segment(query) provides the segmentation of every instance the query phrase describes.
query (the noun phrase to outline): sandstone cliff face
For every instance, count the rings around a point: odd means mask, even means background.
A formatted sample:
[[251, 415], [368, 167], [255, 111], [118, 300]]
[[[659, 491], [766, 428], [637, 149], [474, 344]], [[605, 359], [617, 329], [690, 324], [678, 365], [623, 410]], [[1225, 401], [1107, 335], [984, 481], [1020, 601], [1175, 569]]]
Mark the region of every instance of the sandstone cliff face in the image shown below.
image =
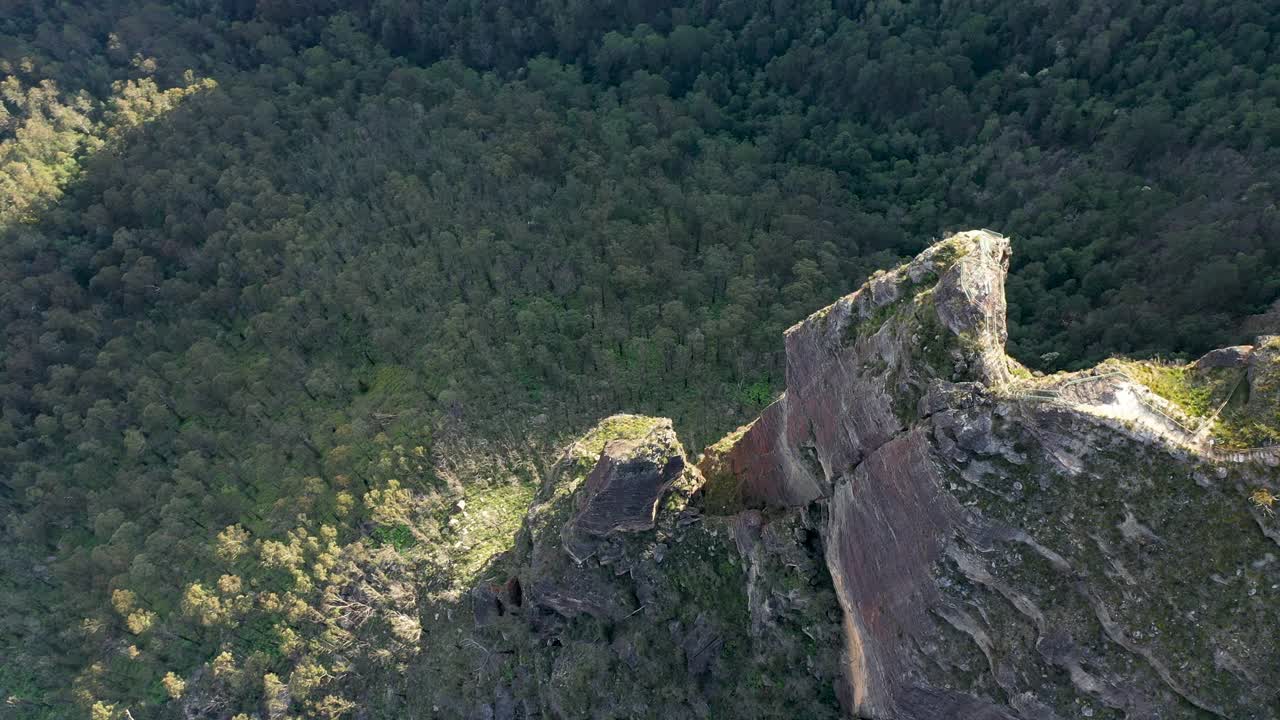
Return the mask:
[[733, 477], [731, 495], [746, 505], [798, 506], [831, 495], [834, 483], [883, 444], [905, 431], [916, 414], [916, 405], [935, 377], [1004, 383], [1009, 372], [1003, 349], [1006, 333], [1003, 282], [1010, 250], [1006, 240], [986, 233], [970, 233], [933, 246], [913, 261], [893, 271], [876, 275], [862, 288], [786, 331], [786, 393], [746, 430], [730, 452], [717, 454], [714, 478]]
[[[475, 622], [463, 641], [484, 650], [468, 678], [437, 693], [438, 715], [492, 718], [851, 717], [875, 720], [1280, 717], [1280, 614], [1280, 528], [1262, 491], [1280, 493], [1275, 453], [1252, 453], [1227, 462], [1175, 406], [1132, 378], [1108, 369], [1038, 378], [1005, 356], [1004, 278], [1011, 246], [995, 233], [975, 231], [952, 236], [787, 331], [787, 391], [760, 418], [714, 445], [692, 467], [667, 420], [615, 415], [570, 447], [549, 472], [512, 551], [493, 562], [489, 581], [467, 598]], [[1205, 356], [1200, 371], [1236, 373], [1244, 390], [1236, 412], [1271, 422], [1279, 343], [1267, 340]]]
[[1065, 390], [1044, 401], [1053, 379], [1024, 383], [1016, 376], [1027, 374], [1004, 356], [1003, 280], [1009, 249], [1007, 239], [982, 231], [956, 235], [787, 331], [788, 392], [749, 427], [708, 454], [701, 464], [721, 512], [740, 507], [825, 506], [824, 554], [844, 615], [845, 702], [849, 714], [860, 718], [1277, 717], [1277, 691], [1260, 682], [1276, 665], [1280, 569], [1275, 562], [1274, 517], [1247, 500], [1250, 489], [1276, 486], [1276, 472], [1264, 464], [1215, 465], [1169, 439], [1173, 432], [1145, 426], [1146, 416], [1108, 416], [1072, 402]]

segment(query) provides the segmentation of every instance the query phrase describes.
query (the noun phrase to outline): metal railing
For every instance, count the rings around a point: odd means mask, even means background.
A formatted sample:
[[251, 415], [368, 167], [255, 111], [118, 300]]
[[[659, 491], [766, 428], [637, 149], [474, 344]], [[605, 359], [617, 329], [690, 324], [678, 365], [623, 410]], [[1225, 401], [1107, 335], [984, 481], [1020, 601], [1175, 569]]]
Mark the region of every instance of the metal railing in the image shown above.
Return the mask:
[[1280, 446], [1265, 446], [1260, 447], [1237, 449], [1226, 449], [1210, 448], [1209, 453], [1216, 459], [1238, 462], [1244, 462], [1255, 460], [1275, 459], [1280, 460]]

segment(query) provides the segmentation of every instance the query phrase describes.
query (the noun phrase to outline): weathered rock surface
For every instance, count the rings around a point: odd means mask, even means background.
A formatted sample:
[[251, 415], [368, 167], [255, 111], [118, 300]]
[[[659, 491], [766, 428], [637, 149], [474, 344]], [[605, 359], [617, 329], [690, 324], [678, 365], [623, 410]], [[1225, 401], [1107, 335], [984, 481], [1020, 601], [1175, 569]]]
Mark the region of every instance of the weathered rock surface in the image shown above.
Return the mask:
[[1250, 389], [1248, 404], [1251, 410], [1258, 415], [1269, 413], [1276, 415], [1280, 414], [1280, 335], [1259, 337], [1254, 351], [1249, 358], [1247, 377]]
[[832, 485], [874, 450], [905, 430], [932, 378], [973, 379], [998, 384], [1008, 379], [1008, 361], [1002, 352], [1006, 334], [1003, 283], [1009, 256], [1008, 240], [988, 233], [974, 231], [933, 246], [907, 265], [872, 278], [864, 287], [786, 331], [786, 393], [766, 410], [730, 449], [709, 462], [718, 464], [711, 479], [732, 478], [730, 492], [748, 506], [796, 506], [831, 496]]
[[[1175, 405], [1128, 376], [1106, 369], [1038, 379], [1005, 355], [1004, 277], [1011, 247], [1005, 238], [982, 230], [952, 236], [786, 331], [786, 393], [754, 422], [709, 447], [696, 467], [690, 466], [669, 421], [629, 415], [611, 416], [567, 450], [548, 472], [512, 551], [493, 560], [486, 583], [468, 594], [467, 635], [456, 644], [467, 664], [452, 682], [437, 676], [432, 717], [555, 718], [856, 718], [869, 720], [1280, 719], [1280, 613], [1280, 522], [1259, 499], [1262, 490], [1280, 493], [1278, 471], [1260, 461], [1216, 462], [1180, 440]], [[1242, 407], [1257, 418], [1280, 411], [1280, 340], [1263, 337], [1255, 349], [1229, 348], [1203, 357], [1203, 369], [1245, 378]]]
[[443, 684], [435, 706], [446, 716], [537, 718], [838, 717], [840, 610], [816, 540], [822, 519], [799, 510], [749, 513], [741, 517], [707, 517], [701, 510], [701, 475], [687, 460], [668, 420], [628, 415], [611, 416], [569, 448], [553, 465], [531, 508], [512, 552], [495, 562], [492, 579], [468, 594], [473, 622], [463, 641], [475, 662], [452, 684]]
[[[1280, 693], [1257, 682], [1279, 665], [1280, 579], [1274, 517], [1247, 500], [1250, 489], [1277, 486], [1276, 471], [1259, 464], [1216, 465], [1173, 442], [1152, 423], [1167, 422], [1158, 412], [1128, 416], [1125, 398], [1150, 393], [1122, 378], [1091, 384], [1035, 381], [1004, 355], [1003, 277], [1010, 247], [1005, 239], [983, 231], [954, 236], [893, 271], [787, 331], [787, 393], [755, 422], [710, 449], [700, 464], [717, 511], [802, 507], [826, 513], [821, 530], [824, 555], [843, 614], [844, 703], [849, 716], [872, 719], [1125, 717], [1129, 718], [1280, 717]], [[1257, 352], [1233, 347], [1201, 360], [1218, 368], [1248, 362], [1254, 396], [1278, 385], [1262, 375], [1279, 366]]]
[[1254, 348], [1248, 345], [1241, 345], [1212, 350], [1201, 357], [1196, 361], [1195, 366], [1199, 369], [1234, 368], [1247, 367]]
[[669, 421], [664, 419], [656, 423], [643, 438], [609, 440], [596, 464], [577, 493], [578, 511], [565, 527], [567, 536], [582, 535], [601, 537], [617, 532], [632, 532], [653, 529], [659, 501], [671, 485], [683, 473], [685, 462], [683, 452]]

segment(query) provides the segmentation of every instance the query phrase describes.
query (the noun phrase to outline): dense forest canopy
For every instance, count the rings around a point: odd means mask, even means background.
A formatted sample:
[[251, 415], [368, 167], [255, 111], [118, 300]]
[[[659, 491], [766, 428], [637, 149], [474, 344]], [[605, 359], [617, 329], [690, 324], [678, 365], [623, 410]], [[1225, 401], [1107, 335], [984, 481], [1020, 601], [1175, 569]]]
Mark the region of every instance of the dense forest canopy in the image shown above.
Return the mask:
[[[199, 701], [219, 712], [340, 716], [355, 702], [396, 714], [418, 641], [412, 602], [463, 577], [442, 513], [461, 494], [519, 505], [531, 473], [521, 459], [595, 418], [622, 408], [670, 416], [695, 448], [749, 417], [779, 389], [783, 329], [948, 230], [986, 226], [1013, 236], [1009, 351], [1034, 369], [1077, 368], [1111, 354], [1184, 356], [1280, 330], [1280, 14], [1266, 2], [602, 2], [235, 0], [60, 2], [0, 0], [0, 523], [0, 690], [17, 717], [173, 717]], [[335, 603], [356, 586], [385, 622], [348, 626]]]

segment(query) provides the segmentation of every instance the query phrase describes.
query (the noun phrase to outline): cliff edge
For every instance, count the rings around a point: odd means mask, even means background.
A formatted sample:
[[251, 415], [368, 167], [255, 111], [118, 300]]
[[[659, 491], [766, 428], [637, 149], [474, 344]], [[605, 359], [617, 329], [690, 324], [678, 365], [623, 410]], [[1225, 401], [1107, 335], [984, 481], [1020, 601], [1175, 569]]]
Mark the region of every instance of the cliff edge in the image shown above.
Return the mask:
[[[1280, 567], [1276, 563], [1276, 523], [1266, 498], [1276, 486], [1275, 451], [1259, 448], [1245, 455], [1216, 447], [1188, 413], [1141, 382], [1144, 370], [1164, 381], [1174, 371], [1189, 388], [1199, 380], [1180, 368], [1107, 366], [1083, 373], [1037, 378], [1005, 356], [1004, 282], [1010, 241], [984, 230], [951, 236], [787, 331], [787, 392], [756, 421], [710, 451], [701, 463], [712, 505], [725, 513], [748, 507], [824, 506], [823, 552], [843, 612], [846, 709], [856, 718], [878, 718], [1277, 717], [1277, 692], [1263, 679], [1276, 664]], [[1245, 390], [1254, 404], [1272, 364], [1256, 352], [1236, 352], [1234, 366], [1246, 365]]]
[[513, 549], [493, 562], [489, 578], [468, 597], [475, 620], [464, 640], [484, 649], [483, 661], [454, 683], [440, 677], [436, 709], [445, 714], [504, 719], [547, 717], [849, 717], [875, 720], [1280, 717], [1280, 693], [1272, 675], [1280, 663], [1280, 526], [1272, 512], [1280, 486], [1275, 447], [1242, 447], [1276, 433], [1280, 343], [1271, 337], [1181, 365], [1115, 360], [1083, 372], [1041, 376], [1007, 358], [1004, 285], [1011, 243], [988, 230], [951, 236], [786, 331], [786, 392], [754, 422], [725, 437], [691, 464], [667, 420], [624, 415], [607, 419], [567, 450], [548, 474]]

